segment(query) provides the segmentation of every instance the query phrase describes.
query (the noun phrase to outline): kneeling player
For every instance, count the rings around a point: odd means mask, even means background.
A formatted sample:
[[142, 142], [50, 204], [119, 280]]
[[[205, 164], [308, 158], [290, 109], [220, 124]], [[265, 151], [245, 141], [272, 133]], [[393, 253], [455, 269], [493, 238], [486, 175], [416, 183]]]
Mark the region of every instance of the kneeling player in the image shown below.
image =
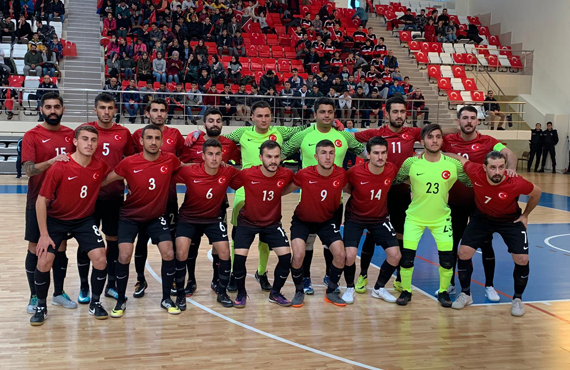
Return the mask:
[[249, 249], [256, 235], [259, 234], [260, 241], [267, 244], [278, 256], [278, 261], [274, 273], [274, 282], [269, 295], [269, 301], [282, 306], [291, 306], [291, 302], [280, 293], [289, 273], [291, 264], [291, 252], [288, 238], [281, 224], [281, 197], [285, 189], [291, 182], [294, 176], [292, 171], [280, 166], [281, 160], [281, 147], [276, 141], [266, 140], [260, 147], [260, 155], [261, 165], [251, 167], [241, 171], [231, 185], [235, 190], [243, 186], [246, 201], [237, 217], [237, 225], [235, 230], [234, 243], [235, 254], [234, 258], [233, 271], [238, 291], [234, 304], [235, 308], [242, 308], [246, 306], [247, 294], [245, 287], [246, 269], [246, 261]]
[[81, 126], [75, 130], [74, 144], [77, 151], [69, 156], [69, 162], [57, 162], [48, 170], [36, 203], [36, 208], [40, 237], [36, 248], [38, 259], [34, 277], [38, 301], [38, 305], [34, 314], [30, 320], [31, 325], [37, 326], [42, 325], [47, 317], [46, 299], [50, 281], [50, 271], [59, 245], [70, 234], [75, 238], [91, 259], [93, 266], [91, 278], [92, 296], [88, 312], [98, 319], [107, 319], [108, 315], [99, 300], [104, 288], [107, 273], [105, 249], [104, 243], [93, 216], [96, 201], [104, 178], [109, 168], [105, 163], [92, 156], [97, 147], [98, 131], [93, 126]]
[[[463, 163], [465, 171], [471, 180], [475, 194], [476, 209], [470, 220], [463, 235], [462, 244], [459, 251], [458, 272], [462, 290], [451, 307], [455, 309], [461, 309], [473, 303], [470, 293], [470, 283], [473, 270], [472, 257], [477, 249], [492, 238], [493, 233], [499, 233], [507, 246], [515, 264], [513, 275], [514, 279], [514, 292], [511, 312], [512, 316], [523, 316], [525, 312], [522, 300], [522, 295], [528, 282], [529, 270], [528, 242], [527, 231], [528, 216], [537, 205], [541, 195], [541, 189], [530, 182], [518, 176], [512, 177], [505, 174], [507, 164], [505, 155], [497, 151], [493, 151], [487, 154], [483, 165], [469, 161], [462, 157], [456, 157]], [[523, 194], [531, 196], [523, 213], [518, 205], [518, 197]]]
[[354, 300], [355, 288], [354, 281], [356, 268], [355, 263], [359, 243], [365, 229], [373, 237], [375, 245], [381, 245], [385, 250], [387, 257], [381, 267], [378, 279], [373, 289], [372, 296], [391, 303], [396, 302], [396, 298], [391, 295], [384, 287], [398, 265], [401, 255], [396, 237], [396, 233], [390, 222], [387, 207], [387, 196], [392, 182], [398, 171], [397, 166], [387, 161], [387, 152], [388, 142], [383, 137], [374, 137], [367, 142], [367, 156], [369, 161], [363, 164], [353, 166], [347, 171], [348, 183], [344, 190], [352, 194], [347, 203], [344, 228], [344, 240], [346, 255], [346, 265], [344, 271], [347, 287], [341, 299], [350, 305]]

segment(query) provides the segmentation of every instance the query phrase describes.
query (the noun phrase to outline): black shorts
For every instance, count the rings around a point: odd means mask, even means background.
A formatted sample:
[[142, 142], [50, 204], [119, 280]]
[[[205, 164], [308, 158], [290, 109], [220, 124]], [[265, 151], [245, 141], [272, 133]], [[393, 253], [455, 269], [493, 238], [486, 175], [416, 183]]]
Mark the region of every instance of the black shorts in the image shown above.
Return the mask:
[[301, 220], [295, 215], [293, 215], [291, 225], [291, 239], [293, 240], [297, 238], [304, 240], [306, 242], [309, 235], [314, 234], [318, 235], [323, 245], [329, 246], [333, 243], [342, 239], [337, 221], [333, 219], [320, 223], [305, 222]]
[[216, 223], [203, 224], [180, 222], [177, 224], [176, 233], [176, 237], [185, 237], [194, 241], [201, 238], [204, 234], [208, 237], [210, 245], [217, 242], [229, 241], [228, 237], [227, 226], [225, 222], [220, 221]]
[[96, 200], [94, 216], [97, 225], [102, 225], [101, 229], [106, 236], [117, 236], [118, 234], [119, 215], [120, 209], [123, 203], [123, 198], [109, 199], [100, 199]]
[[367, 224], [354, 221], [345, 221], [344, 228], [344, 236], [343, 238], [345, 247], [354, 247], [358, 248], [364, 230], [368, 230], [368, 233], [372, 235], [375, 245], [381, 245], [384, 250], [390, 247], [398, 247], [398, 243], [395, 230], [391, 224], [389, 219], [380, 219], [377, 223], [371, 224]]
[[105, 244], [97, 226], [95, 219], [91, 216], [77, 220], [61, 220], [47, 216], [47, 226], [49, 235], [55, 245], [48, 248], [48, 252], [55, 253], [63, 241], [72, 237], [76, 239], [81, 250], [86, 253], [98, 248], [105, 248]]
[[519, 254], [528, 254], [528, 238], [526, 228], [522, 222], [515, 223], [508, 221], [502, 221], [490, 220], [476, 211], [471, 217], [463, 235], [462, 244], [477, 249], [482, 247], [484, 243], [492, 239], [493, 232], [500, 234], [508, 248], [508, 253]]
[[166, 219], [169, 225], [169, 229], [173, 234], [176, 230], [176, 228], [178, 220], [178, 205], [177, 201], [170, 201], [167, 203], [166, 210], [164, 215], [164, 219]]
[[387, 207], [390, 215], [390, 219], [393, 226], [397, 233], [403, 234], [404, 230], [404, 225], [406, 216], [406, 212], [411, 202], [411, 196], [409, 192], [410, 191], [406, 192], [404, 186], [410, 189], [404, 184], [391, 187], [388, 193], [387, 203]]
[[118, 239], [118, 243], [133, 243], [137, 235], [141, 234], [148, 235], [151, 239], [153, 244], [159, 244], [157, 243], [168, 241], [172, 242], [172, 239], [168, 223], [164, 217], [159, 217], [150, 221], [140, 222], [134, 221], [124, 218], [119, 219]]
[[39, 226], [38, 225], [36, 211], [35, 209], [26, 209], [25, 218], [25, 240], [31, 243], [38, 243], [40, 236]]
[[288, 247], [290, 246], [288, 238], [281, 224], [267, 227], [253, 227], [241, 224], [238, 223], [234, 237], [234, 249], [249, 249], [254, 239], [256, 234], [259, 234], [260, 241], [268, 244], [270, 250], [280, 247]]

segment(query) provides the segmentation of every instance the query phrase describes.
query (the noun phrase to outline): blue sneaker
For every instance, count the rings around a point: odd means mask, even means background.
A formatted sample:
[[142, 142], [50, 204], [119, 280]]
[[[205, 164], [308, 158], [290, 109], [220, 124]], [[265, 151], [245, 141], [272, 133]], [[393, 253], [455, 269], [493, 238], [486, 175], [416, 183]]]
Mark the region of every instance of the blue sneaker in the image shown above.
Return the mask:
[[90, 303], [90, 293], [89, 289], [81, 289], [78, 298], [78, 303], [82, 304], [86, 304]]
[[312, 295], [314, 294], [314, 290], [312, 286], [311, 278], [310, 277], [308, 278], [303, 278], [303, 289], [305, 294], [308, 295]]
[[[323, 279], [323, 284], [326, 286], [324, 287], [328, 287], [329, 283], [329, 276], [327, 275], [325, 275]], [[338, 295], [339, 293], [340, 295], [340, 288], [337, 284], [337, 286], [334, 292]]]

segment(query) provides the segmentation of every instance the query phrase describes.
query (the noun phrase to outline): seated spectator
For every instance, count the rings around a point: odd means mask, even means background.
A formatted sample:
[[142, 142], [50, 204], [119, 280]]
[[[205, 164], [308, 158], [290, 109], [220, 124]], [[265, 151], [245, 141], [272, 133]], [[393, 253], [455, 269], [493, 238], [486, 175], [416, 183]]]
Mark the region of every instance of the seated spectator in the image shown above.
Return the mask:
[[234, 95], [234, 99], [236, 104], [236, 113], [239, 119], [244, 122], [246, 126], [250, 126], [252, 124], [248, 121], [251, 113], [251, 107], [250, 109], [251, 101], [248, 99], [249, 95], [245, 89], [245, 84], [240, 84], [238, 92]]
[[358, 88], [362, 88], [364, 96], [368, 96], [370, 93], [370, 88], [368, 83], [366, 83], [366, 78], [367, 77], [363, 76], [360, 78], [360, 82], [357, 85], [357, 91], [358, 89]]
[[136, 82], [134, 78], [129, 79], [129, 86], [126, 87], [123, 92], [123, 98], [125, 109], [129, 115], [129, 123], [135, 123], [138, 111], [139, 111], [139, 104], [141, 101], [140, 93], [136, 85]]
[[417, 25], [416, 24], [416, 18], [412, 15], [411, 10], [412, 9], [408, 8], [405, 14], [398, 19], [404, 24], [404, 31], [410, 30], [417, 31], [418, 29]]
[[134, 1], [131, 5], [131, 17], [130, 19], [131, 23], [131, 27], [141, 26], [143, 22], [143, 16], [142, 11], [143, 10], [139, 9], [139, 5], [135, 2]]
[[162, 52], [158, 52], [156, 57], [153, 61], [153, 75], [155, 78], [157, 83], [158, 82], [166, 82], [166, 72], [167, 64], [165, 60], [164, 60], [162, 56]]
[[[197, 124], [197, 119], [202, 118], [206, 108], [203, 104], [202, 95], [201, 91], [199, 90], [197, 82], [193, 82], [191, 85], [191, 89], [188, 92], [187, 100], [188, 106], [188, 114], [193, 124]], [[194, 116], [192, 110], [194, 108], [199, 108], [200, 112], [198, 117]]]
[[397, 58], [393, 55], [393, 51], [389, 49], [388, 55], [385, 57], [384, 62], [384, 66], [387, 73], [393, 72], [398, 66], [398, 63]]
[[266, 12], [260, 11], [259, 16], [255, 16], [255, 14], [251, 14], [254, 21], [258, 22], [262, 31], [266, 34], [270, 31], [274, 33], [274, 29], [269, 26], [265, 13]]
[[312, 26], [311, 15], [310, 13], [306, 13], [304, 18], [301, 19], [301, 27], [307, 29], [311, 26]]
[[140, 89], [141, 97], [141, 103], [139, 106], [139, 112], [141, 119], [141, 123], [144, 124], [145, 122], [145, 108], [148, 104], [150, 100], [151, 102], [153, 99], [154, 88], [153, 87], [153, 79], [151, 78], [147, 80], [146, 81], [146, 85]]
[[37, 51], [37, 47], [35, 45], [31, 45], [29, 51], [25, 54], [24, 59], [25, 66], [24, 67], [24, 75], [29, 76], [31, 70], [35, 70], [37, 76], [41, 76], [42, 72], [41, 64], [43, 63], [43, 58], [41, 54]]
[[414, 127], [417, 127], [417, 115], [424, 114], [423, 120], [424, 125], [431, 123], [429, 120], [429, 108], [425, 106], [425, 101], [424, 97], [421, 92], [421, 89], [418, 88], [417, 90], [413, 91], [410, 96], [412, 116], [412, 123]]
[[275, 90], [274, 88], [270, 88], [265, 92], [264, 96], [265, 95], [262, 100], [267, 102], [270, 105], [272, 114], [274, 116], [276, 115], [275, 108], [278, 106], [279, 102], [278, 104], [276, 97]]
[[263, 95], [267, 93], [269, 89], [271, 89], [275, 90], [276, 86], [279, 82], [278, 78], [275, 74], [273, 70], [267, 70], [267, 71], [262, 77], [261, 76], [259, 89], [261, 94]]
[[388, 98], [390, 98], [394, 96], [399, 96], [404, 98], [405, 96], [404, 90], [402, 86], [398, 83], [401, 81], [395, 80], [392, 86], [390, 86], [388, 93]]
[[241, 27], [237, 21], [236, 17], [234, 16], [232, 16], [229, 25], [228, 23], [226, 28], [230, 37], [234, 38], [239, 31], [241, 35]]
[[14, 115], [13, 111], [15, 104], [16, 100], [18, 97], [18, 92], [15, 90], [10, 88], [8, 79], [2, 79], [2, 88], [0, 88], [0, 107], [6, 111], [8, 120], [12, 119]]
[[202, 99], [204, 105], [207, 109], [210, 108], [218, 108], [220, 104], [220, 96], [215, 96], [212, 94], [218, 94], [215, 84], [212, 84], [205, 94]]
[[117, 23], [115, 18], [114, 18], [112, 13], [108, 13], [106, 18], [104, 19], [103, 24], [103, 31], [104, 29], [103, 35], [114, 35], [116, 36], [117, 27]]
[[16, 29], [16, 35], [18, 39], [18, 43], [22, 43], [22, 41], [27, 40], [31, 40], [33, 35], [33, 33], [30, 24], [26, 21], [25, 16], [21, 14], [18, 21]]
[[368, 62], [363, 56], [360, 52], [357, 52], [355, 56], [355, 59], [356, 61], [353, 68], [354, 69], [358, 70], [360, 68], [364, 67], [368, 65]]
[[319, 90], [324, 93], [326, 92], [328, 93], [332, 85], [332, 80], [330, 80], [329, 75], [325, 73], [323, 75], [321, 79], [319, 79], [317, 83], [319, 87]]
[[421, 9], [421, 10], [420, 14], [416, 16], [416, 24], [419, 31], [424, 31], [426, 26], [428, 22], [428, 20], [425, 14], [425, 9]]
[[337, 93], [340, 94], [346, 89], [346, 84], [342, 81], [340, 76], [335, 76], [331, 85], [332, 89], [333, 87]]
[[301, 38], [297, 42], [296, 46], [295, 46], [298, 51], [297, 52], [297, 59], [301, 58], [301, 56], [305, 55], [305, 59], [310, 52], [311, 47], [312, 49], [312, 42], [308, 39], [308, 35], [307, 34], [303, 34]]
[[424, 26], [424, 37], [426, 40], [426, 42], [435, 42], [436, 40], [436, 30], [435, 28], [433, 19], [429, 18], [428, 20], [428, 24]]
[[323, 23], [320, 16], [317, 14], [312, 22], [312, 25], [317, 32], [321, 32], [323, 28]]
[[197, 59], [195, 58], [193, 54], [190, 54], [190, 56], [186, 63], [184, 71], [184, 82], [189, 83], [196, 82], [198, 78], [198, 71], [199, 71]]
[[245, 42], [241, 32], [239, 29], [232, 38], [232, 44], [231, 42], [232, 47], [230, 50], [230, 55], [241, 56], [246, 56]]
[[212, 76], [212, 82], [215, 83], [223, 83], [225, 84], [227, 76], [224, 67], [222, 63], [217, 55], [212, 56], [213, 62], [210, 66], [210, 72]]
[[61, 21], [61, 23], [64, 23], [65, 19], [65, 7], [63, 3], [59, 0], [54, 0], [49, 8], [49, 12], [48, 16], [49, 22], [53, 22], [54, 18], [59, 17]]
[[42, 53], [42, 59], [43, 61], [42, 66], [43, 76], [48, 75], [51, 77], [55, 77], [56, 75], [56, 71], [57, 61], [56, 54], [50, 49], [45, 49]]
[[184, 124], [188, 124], [187, 119], [185, 108], [185, 98], [186, 98], [183, 84], [180, 82], [176, 82], [176, 86], [170, 97], [170, 101], [168, 113], [168, 117], [166, 123], [170, 124], [174, 115], [175, 108], [181, 108], [184, 116]]
[[130, 80], [134, 78], [134, 72], [136, 67], [136, 63], [129, 56], [126, 52], [123, 52], [123, 57], [120, 62], [120, 65], [121, 71], [125, 77], [126, 80]]
[[15, 42], [16, 34], [14, 22], [13, 24], [10, 19], [7, 19], [3, 17], [2, 13], [0, 13], [0, 41], [3, 35], [9, 35], [11, 38], [11, 44], [13, 45]]
[[114, 77], [119, 78], [120, 76], [120, 70], [121, 70], [119, 57], [118, 53], [114, 52], [112, 52], [110, 58], [108, 58], [106, 62], [107, 68], [107, 72], [111, 78]]
[[[54, 83], [53, 83], [49, 75], [44, 76], [42, 81], [39, 85], [35, 95], [37, 102], [37, 111], [39, 112], [39, 116], [38, 121], [40, 122], [44, 120], [43, 116], [40, 109], [41, 101], [42, 96], [46, 93], [51, 92], [59, 94], [58, 86]], [[40, 76], [40, 74], [37, 75]]]
[[136, 67], [137, 71], [137, 75], [138, 81], [149, 81], [153, 80], [152, 70], [152, 66], [147, 52], [143, 52], [141, 57], [138, 61]]
[[304, 85], [304, 81], [302, 77], [298, 75], [298, 71], [297, 67], [292, 69], [292, 74], [293, 74], [287, 81], [291, 84], [291, 88], [296, 91], [299, 91], [302, 86]]
[[[383, 119], [383, 115], [382, 110], [383, 101], [379, 95], [379, 89], [374, 88], [366, 103], [366, 107], [369, 111], [369, 118], [374, 117], [376, 125], [379, 127]], [[372, 123], [372, 119], [370, 119], [370, 123]]]
[[447, 41], [451, 43], [455, 43], [457, 40], [456, 32], [457, 30], [455, 25], [454, 24], [453, 20], [450, 20], [447, 26], [446, 27], [446, 37]]
[[490, 116], [491, 122], [491, 129], [493, 130], [495, 128], [495, 124], [498, 120], [497, 130], [504, 130], [504, 123], [506, 118], [506, 114], [501, 112], [500, 106], [494, 96], [493, 90], [489, 90], [487, 95], [485, 99], [484, 108], [486, 115]]
[[168, 44], [167, 49], [167, 55], [172, 56], [175, 51], [178, 52], [179, 58], [181, 60], [184, 62], [183, 58], [180, 57], [182, 51], [182, 47], [177, 39], [175, 38]]
[[450, 19], [446, 8], [445, 7], [442, 11], [442, 14], [437, 18], [438, 24], [441, 20], [445, 26], [449, 23]]
[[297, 100], [293, 98], [297, 96], [297, 95], [291, 87], [291, 83], [286, 80], [284, 89], [279, 93], [280, 98], [279, 101], [279, 106], [277, 109], [277, 117], [280, 121], [280, 125], [284, 127], [284, 114], [290, 114], [293, 120], [299, 116], [297, 108]]
[[236, 103], [234, 99], [233, 95], [231, 91], [231, 87], [229, 84], [225, 84], [223, 94], [220, 98], [220, 106], [219, 108], [222, 113], [222, 117], [228, 127], [230, 125], [230, 121], [232, 117], [236, 112]]
[[343, 69], [340, 74], [341, 79], [344, 83], [345, 82], [348, 80], [349, 76], [351, 76], [350, 72], [348, 68], [349, 67], [345, 65], [344, 64]]
[[393, 80], [402, 81], [402, 76], [400, 72], [399, 67], [396, 67], [390, 74], [390, 78]]
[[228, 67], [228, 78], [231, 82], [238, 85], [241, 79], [242, 64], [240, 62], [238, 57], [234, 56], [232, 56], [231, 60]]
[[387, 50], [387, 46], [384, 44], [384, 40], [385, 41], [383, 37], [379, 37], [377, 45], [374, 48], [374, 55], [377, 55], [382, 57], [386, 55], [388, 53]]
[[198, 86], [199, 84], [200, 90], [204, 93], [206, 93], [209, 88], [209, 85], [214, 85], [208, 72], [208, 69], [201, 69], [200, 75], [197, 80]]
[[179, 54], [178, 51], [174, 51], [172, 55], [172, 56], [167, 63], [167, 70], [168, 82], [178, 82], [180, 81], [179, 76], [180, 71], [183, 70], [184, 64], [179, 58]]
[[166, 82], [160, 82], [158, 90], [157, 88], [154, 95], [154, 99], [162, 99], [166, 100], [170, 98], [171, 92], [166, 86]]
[[340, 115], [341, 119], [345, 120], [350, 118], [351, 114], [352, 102], [352, 96], [351, 96], [349, 91], [348, 90], [344, 90], [338, 101], [338, 103], [340, 110], [341, 114]]
[[52, 50], [56, 55], [58, 61], [61, 61], [63, 58], [63, 45], [57, 36], [57, 35], [53, 34], [52, 41], [50, 46]]
[[55, 34], [55, 30], [53, 26], [41, 24], [43, 23], [39, 20], [37, 20], [36, 23], [36, 31], [39, 35], [41, 41], [45, 43], [52, 39], [53, 35]]
[[230, 36], [228, 34], [226, 29], [222, 29], [221, 33], [217, 38], [217, 44], [218, 54], [221, 56], [225, 50], [226, 52], [227, 50], [228, 54], [231, 54], [232, 40]]
[[446, 28], [443, 21], [439, 21], [436, 27], [435, 28], [435, 34], [437, 41], [441, 43], [446, 41], [447, 39], [447, 35]]
[[360, 115], [361, 123], [361, 128], [365, 128], [365, 127], [370, 125], [369, 120], [369, 111], [366, 109], [367, 105], [367, 95], [363, 92], [363, 87], [359, 85], [356, 90], [356, 92], [352, 97], [352, 108], [351, 119], [353, 119], [357, 113]]
[[[346, 89], [352, 94], [356, 89], [357, 85], [357, 81], [356, 83], [355, 78], [353, 75], [350, 75], [347, 80], [345, 84], [346, 85]], [[352, 93], [351, 91], [352, 89]]]
[[409, 83], [409, 77], [408, 76], [404, 77], [404, 82], [402, 86], [404, 90], [405, 95], [408, 96], [414, 91], [413, 87], [414, 86]]
[[144, 45], [142, 38], [138, 38], [135, 45], [133, 49], [133, 59], [136, 63], [142, 57], [143, 53], [147, 52], [147, 47], [145, 43]]

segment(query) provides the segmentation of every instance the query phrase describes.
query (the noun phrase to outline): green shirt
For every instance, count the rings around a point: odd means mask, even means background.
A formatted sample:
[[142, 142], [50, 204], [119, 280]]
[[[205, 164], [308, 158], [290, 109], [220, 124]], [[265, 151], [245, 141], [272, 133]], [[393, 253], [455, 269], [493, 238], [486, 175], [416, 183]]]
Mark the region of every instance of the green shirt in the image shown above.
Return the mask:
[[315, 165], [317, 165], [317, 161], [314, 157], [315, 154], [316, 144], [322, 140], [327, 139], [331, 141], [335, 144], [335, 160], [334, 162], [337, 166], [342, 167], [346, 152], [350, 151], [358, 155], [365, 151], [365, 144], [359, 143], [349, 132], [343, 131], [339, 131], [333, 128], [327, 133], [323, 133], [318, 130], [315, 124], [296, 134], [282, 146], [282, 157], [286, 158], [294, 154], [300, 149], [303, 167], [304, 168]]
[[436, 224], [446, 220], [450, 215], [450, 210], [448, 204], [448, 193], [454, 183], [458, 180], [467, 186], [471, 186], [469, 179], [465, 173], [460, 162], [442, 154], [439, 162], [430, 162], [421, 157], [414, 156], [405, 160], [396, 177], [392, 184], [399, 184], [409, 179], [411, 185], [412, 199], [411, 203], [406, 212], [406, 217], [422, 225]]
[[288, 140], [297, 133], [305, 129], [305, 126], [292, 127], [278, 126], [270, 126], [266, 134], [261, 134], [255, 131], [255, 126], [250, 127], [242, 127], [224, 136], [236, 143], [240, 145], [241, 149], [242, 165], [242, 170], [254, 166], [261, 165], [261, 161], [259, 158], [259, 149], [262, 143], [268, 140], [272, 140], [282, 145], [284, 141]]

